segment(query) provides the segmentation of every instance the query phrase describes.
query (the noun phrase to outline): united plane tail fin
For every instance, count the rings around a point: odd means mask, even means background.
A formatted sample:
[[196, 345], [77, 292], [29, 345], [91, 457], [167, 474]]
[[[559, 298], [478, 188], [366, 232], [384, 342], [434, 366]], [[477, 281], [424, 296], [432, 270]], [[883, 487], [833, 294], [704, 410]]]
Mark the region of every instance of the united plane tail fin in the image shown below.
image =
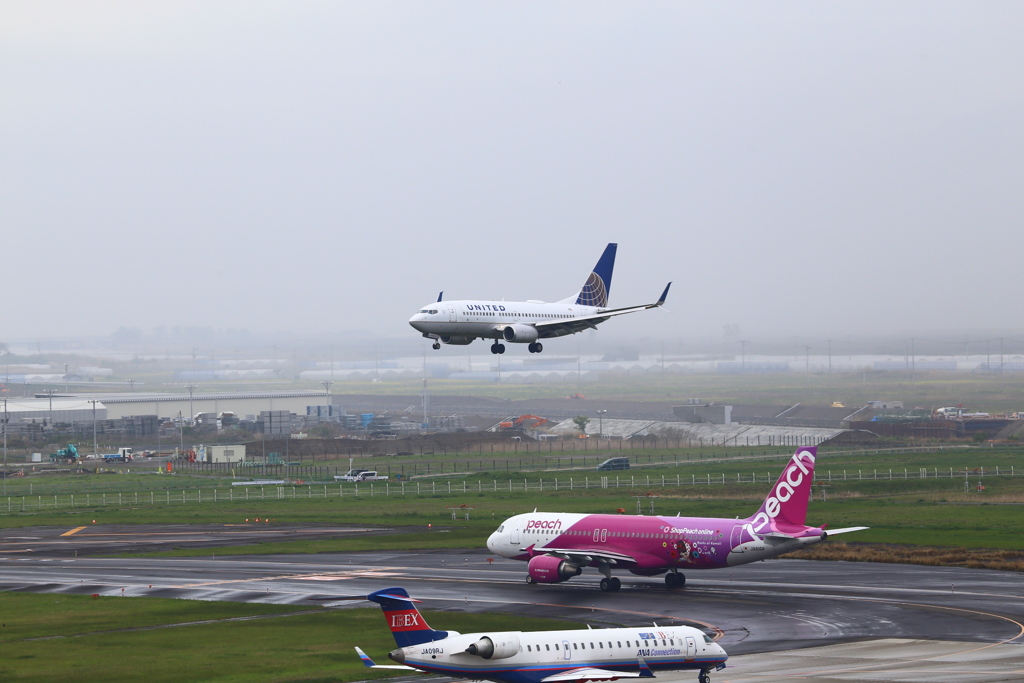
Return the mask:
[[414, 600], [410, 598], [406, 590], [400, 587], [395, 587], [375, 591], [367, 596], [368, 600], [380, 604], [398, 646], [405, 647], [441, 640], [449, 636], [449, 632], [433, 630], [427, 623], [414, 604]]
[[813, 478], [816, 455], [816, 447], [803, 447], [798, 449], [786, 465], [774, 486], [757, 513], [751, 520], [753, 531], [760, 534], [783, 530], [787, 527], [802, 527], [805, 523]]
[[617, 243], [609, 243], [578, 295], [575, 302], [579, 305], [601, 307], [607, 307], [617, 247]]

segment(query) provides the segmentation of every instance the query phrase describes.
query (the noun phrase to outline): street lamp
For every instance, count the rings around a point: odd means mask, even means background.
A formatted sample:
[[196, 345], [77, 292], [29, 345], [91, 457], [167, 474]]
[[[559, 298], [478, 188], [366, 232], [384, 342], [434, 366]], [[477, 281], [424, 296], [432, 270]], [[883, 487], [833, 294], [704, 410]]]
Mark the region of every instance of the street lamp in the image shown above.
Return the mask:
[[89, 399], [93, 406], [92, 410], [93, 418], [93, 435], [94, 447], [93, 454], [98, 456], [97, 434], [96, 407], [97, 399]]
[[597, 413], [599, 417], [599, 437], [603, 438], [603, 415], [609, 411], [605, 410], [598, 410]]

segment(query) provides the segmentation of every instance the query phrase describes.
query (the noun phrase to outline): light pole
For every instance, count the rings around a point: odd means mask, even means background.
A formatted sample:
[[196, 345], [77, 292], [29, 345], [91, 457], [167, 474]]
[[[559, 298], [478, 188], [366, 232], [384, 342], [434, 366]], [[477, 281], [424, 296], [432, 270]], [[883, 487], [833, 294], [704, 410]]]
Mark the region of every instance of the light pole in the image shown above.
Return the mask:
[[7, 462], [7, 431], [8, 419], [7, 400], [5, 397], [4, 400], [3, 441], [4, 467], [3, 494], [6, 497]]
[[599, 417], [599, 437], [603, 439], [603, 416], [608, 410], [598, 410], [597, 413]]
[[69, 393], [68, 392], [68, 363], [65, 363], [64, 366], [65, 391], [65, 394]]
[[133, 391], [134, 385], [136, 381], [133, 379], [128, 379], [126, 380], [129, 386], [129, 392]]
[[193, 424], [194, 419], [193, 400], [193, 395], [195, 390], [197, 386], [193, 384], [189, 384], [185, 387], [189, 393], [190, 399], [190, 425]]
[[179, 457], [184, 454], [183, 441], [183, 423], [182, 414], [179, 409], [178, 419], [179, 427], [179, 441], [180, 439]]

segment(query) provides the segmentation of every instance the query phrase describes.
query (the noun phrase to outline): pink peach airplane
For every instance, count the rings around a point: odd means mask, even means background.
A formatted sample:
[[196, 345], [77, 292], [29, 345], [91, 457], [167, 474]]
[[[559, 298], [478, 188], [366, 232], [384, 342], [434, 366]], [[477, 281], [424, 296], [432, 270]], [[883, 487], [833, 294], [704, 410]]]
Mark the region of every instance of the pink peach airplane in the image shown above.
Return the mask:
[[488, 548], [497, 555], [528, 562], [527, 583], [558, 583], [579, 575], [584, 567], [596, 567], [604, 576], [599, 584], [602, 591], [617, 591], [621, 586], [620, 579], [612, 576], [612, 568], [623, 568], [638, 576], [664, 575], [668, 588], [681, 587], [685, 582], [684, 569], [712, 569], [736, 566], [770, 558], [818, 543], [832, 535], [862, 530], [868, 527], [852, 527], [827, 531], [824, 527], [805, 526], [816, 457], [816, 447], [802, 447], [795, 452], [757, 513], [745, 519], [735, 519], [533, 512], [514, 516], [505, 520], [487, 541]]

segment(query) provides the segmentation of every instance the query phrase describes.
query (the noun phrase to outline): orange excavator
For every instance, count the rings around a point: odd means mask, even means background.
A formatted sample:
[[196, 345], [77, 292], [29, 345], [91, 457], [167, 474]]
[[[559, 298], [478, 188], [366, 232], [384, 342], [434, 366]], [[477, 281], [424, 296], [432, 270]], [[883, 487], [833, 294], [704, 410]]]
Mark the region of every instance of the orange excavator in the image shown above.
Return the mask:
[[[499, 429], [505, 430], [522, 428], [531, 429], [535, 429], [548, 422], [549, 419], [534, 415], [522, 415], [513, 421], [506, 421], [498, 423]], [[527, 420], [533, 420], [532, 424], [524, 425]]]

